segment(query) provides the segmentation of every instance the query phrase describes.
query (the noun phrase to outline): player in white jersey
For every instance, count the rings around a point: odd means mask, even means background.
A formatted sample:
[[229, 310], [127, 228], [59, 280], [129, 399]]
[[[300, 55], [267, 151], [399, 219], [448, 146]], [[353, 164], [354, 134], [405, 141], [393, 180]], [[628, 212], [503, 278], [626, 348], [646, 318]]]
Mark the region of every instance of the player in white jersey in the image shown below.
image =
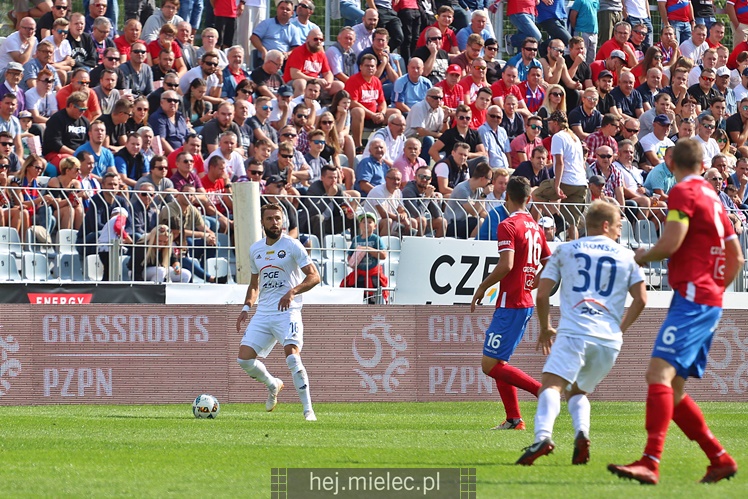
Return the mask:
[[303, 326], [301, 317], [302, 299], [300, 294], [310, 290], [320, 282], [319, 274], [304, 248], [299, 241], [282, 233], [284, 211], [279, 204], [267, 204], [261, 208], [262, 224], [266, 237], [252, 245], [250, 251], [251, 281], [236, 326], [238, 333], [247, 318], [247, 313], [256, 302], [258, 308], [245, 331], [240, 347], [237, 362], [248, 375], [265, 384], [270, 392], [265, 406], [267, 411], [272, 411], [277, 403], [277, 394], [285, 387], [281, 380], [270, 375], [265, 366], [257, 357], [266, 357], [278, 341], [283, 345], [287, 365], [292, 373], [294, 385], [302, 402], [304, 416], [307, 421], [316, 421], [311, 401], [306, 370], [299, 355], [303, 345]]
[[[526, 449], [516, 464], [531, 465], [538, 458], [551, 452], [556, 447], [551, 438], [554, 422], [560, 411], [560, 393], [565, 390], [575, 434], [574, 451], [571, 464], [586, 464], [589, 460], [590, 403], [587, 397], [610, 371], [620, 351], [623, 333], [632, 325], [646, 304], [646, 288], [642, 271], [635, 262], [633, 252], [615, 242], [620, 236], [622, 224], [619, 207], [602, 201], [594, 201], [586, 214], [587, 237], [560, 245], [552, 255], [543, 271], [537, 293], [537, 310], [540, 327], [540, 334], [536, 348], [542, 348], [544, 354], [549, 354], [542, 373], [542, 383], [535, 419], [535, 442]], [[549, 300], [553, 288], [559, 280], [561, 292], [561, 316], [557, 332], [549, 325]], [[633, 301], [625, 315], [624, 310], [627, 293], [631, 294]]]

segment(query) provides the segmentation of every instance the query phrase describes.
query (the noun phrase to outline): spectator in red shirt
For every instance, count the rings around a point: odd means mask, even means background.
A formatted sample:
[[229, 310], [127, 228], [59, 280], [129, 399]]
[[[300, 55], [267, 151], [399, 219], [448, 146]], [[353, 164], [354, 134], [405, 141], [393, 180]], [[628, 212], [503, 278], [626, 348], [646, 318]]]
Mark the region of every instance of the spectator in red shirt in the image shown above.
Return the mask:
[[121, 63], [123, 64], [129, 60], [130, 53], [132, 49], [132, 45], [138, 42], [145, 44], [140, 38], [142, 27], [141, 23], [136, 19], [129, 19], [126, 23], [122, 34], [113, 40], [115, 45], [119, 51], [121, 58]]
[[472, 118], [469, 125], [470, 128], [476, 130], [486, 122], [486, 116], [488, 107], [491, 105], [491, 90], [487, 87], [483, 87], [478, 92], [474, 103], [468, 104], [472, 112]]
[[147, 45], [148, 54], [147, 57], [147, 65], [153, 65], [153, 61], [158, 59], [159, 54], [164, 50], [174, 52], [174, 62], [172, 65], [172, 69], [176, 70], [180, 77], [186, 73], [186, 67], [182, 58], [182, 53], [181, 49], [176, 41], [177, 30], [175, 26], [167, 23], [161, 27], [158, 38]]
[[450, 27], [454, 19], [454, 10], [445, 4], [438, 9], [436, 21], [433, 25], [425, 28], [421, 33], [416, 44], [417, 47], [426, 46], [426, 34], [429, 28], [434, 27], [439, 29], [442, 35], [442, 41], [441, 48], [451, 54], [459, 54], [459, 48], [455, 33]]
[[614, 50], [605, 60], [597, 60], [590, 64], [590, 69], [592, 73], [592, 79], [595, 83], [599, 78], [600, 73], [605, 70], [611, 72], [613, 77], [613, 86], [617, 86], [618, 77], [622, 68], [626, 64], [625, 55], [621, 50]]
[[527, 112], [527, 107], [524, 101], [524, 97], [517, 84], [518, 78], [518, 70], [516, 66], [506, 65], [501, 74], [501, 78], [491, 86], [493, 98], [493, 102], [503, 108], [504, 106], [504, 97], [508, 94], [514, 95], [518, 101], [517, 111], [524, 116], [528, 116], [532, 113]]
[[625, 21], [621, 21], [614, 26], [614, 33], [612, 38], [604, 43], [597, 52], [595, 59], [600, 60], [608, 59], [614, 51], [622, 51], [625, 56], [625, 63], [627, 67], [632, 68], [639, 62], [635, 52], [634, 46], [628, 41], [631, 34], [631, 25]]
[[443, 91], [444, 96], [443, 105], [450, 109], [452, 113], [464, 100], [464, 90], [462, 86], [458, 84], [461, 76], [462, 76], [462, 69], [457, 65], [451, 65], [447, 68], [446, 79], [436, 84], [435, 86], [441, 88]]
[[321, 83], [322, 89], [327, 91], [330, 96], [345, 88], [343, 82], [335, 80], [324, 50], [324, 37], [320, 29], [315, 28], [310, 31], [304, 44], [293, 49], [286, 62], [283, 78], [286, 83], [293, 81], [295, 95], [300, 95], [304, 90], [309, 80], [316, 80]]
[[367, 121], [376, 126], [384, 126], [389, 115], [401, 112], [394, 108], [387, 108], [381, 81], [374, 76], [377, 68], [376, 57], [372, 54], [364, 54], [360, 62], [360, 72], [353, 75], [345, 84], [345, 90], [350, 94], [351, 100], [351, 134], [357, 148], [361, 147], [364, 126]]

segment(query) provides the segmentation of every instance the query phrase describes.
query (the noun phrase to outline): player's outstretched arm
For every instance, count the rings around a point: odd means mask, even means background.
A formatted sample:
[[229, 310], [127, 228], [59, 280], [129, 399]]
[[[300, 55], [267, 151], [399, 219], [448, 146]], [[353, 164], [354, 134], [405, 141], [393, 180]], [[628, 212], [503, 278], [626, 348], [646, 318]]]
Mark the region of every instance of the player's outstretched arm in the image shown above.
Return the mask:
[[491, 273], [478, 287], [471, 301], [471, 312], [474, 312], [476, 305], [480, 305], [482, 303], [482, 299], [488, 289], [497, 283], [509, 273], [513, 267], [514, 263], [514, 250], [507, 250], [499, 253], [499, 261]]
[[629, 288], [629, 292], [633, 299], [633, 301], [627, 310], [621, 322], [621, 332], [625, 333], [636, 320], [646, 306], [647, 297], [645, 281], [640, 281]]
[[744, 256], [740, 244], [739, 239], [737, 236], [725, 241], [725, 269], [724, 274], [725, 282], [725, 286], [728, 286], [735, 278], [745, 262]]
[[656, 261], [660, 261], [668, 258], [679, 249], [685, 238], [688, 230], [688, 216], [677, 210], [670, 210], [660, 238], [654, 246], [648, 250], [641, 248], [637, 250], [635, 258], [636, 263], [642, 266], [649, 262]]
[[243, 307], [237, 320], [236, 327], [237, 332], [240, 332], [243, 324], [246, 320], [248, 311], [254, 304], [257, 298], [259, 286], [259, 274], [252, 274], [250, 282], [245, 298]]
[[540, 332], [536, 346], [536, 351], [542, 348], [543, 354], [548, 355], [550, 351], [556, 332], [550, 325], [550, 319], [549, 315], [550, 307], [550, 297], [556, 283], [553, 279], [544, 278], [540, 280], [536, 297], [536, 311], [540, 328]]
[[320, 277], [316, 267], [313, 263], [301, 268], [301, 271], [305, 274], [305, 278], [301, 283], [290, 290], [280, 299], [278, 306], [278, 310], [283, 311], [288, 310], [292, 301], [297, 294], [301, 294], [315, 287], [320, 281]]

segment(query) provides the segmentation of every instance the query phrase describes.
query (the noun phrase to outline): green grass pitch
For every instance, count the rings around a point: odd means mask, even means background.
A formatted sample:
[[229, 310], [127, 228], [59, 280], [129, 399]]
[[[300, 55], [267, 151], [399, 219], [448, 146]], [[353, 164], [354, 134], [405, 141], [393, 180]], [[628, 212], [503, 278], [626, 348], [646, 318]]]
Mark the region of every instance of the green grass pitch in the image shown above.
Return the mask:
[[606, 498], [613, 497], [748, 498], [748, 450], [748, 412], [744, 403], [701, 403], [710, 427], [743, 468], [734, 479], [710, 485], [696, 484], [706, 470], [707, 460], [694, 442], [689, 442], [673, 423], [667, 440], [659, 486], [652, 487], [618, 479], [604, 469], [608, 463], [627, 463], [639, 457], [645, 440], [643, 403], [601, 403], [592, 400], [591, 462], [585, 466], [571, 466], [573, 431], [564, 403], [553, 437], [558, 446], [552, 455], [539, 459], [532, 468], [513, 465], [524, 447], [531, 443], [535, 403], [521, 404], [529, 431], [489, 431], [490, 427], [502, 421], [503, 409], [497, 402], [459, 403], [354, 403], [316, 404], [317, 423], [304, 422], [299, 404], [280, 404], [273, 413], [265, 413], [263, 404], [225, 404], [217, 420], [197, 420], [192, 417], [190, 404], [157, 406], [66, 406], [0, 407], [0, 497], [270, 497], [270, 467], [477, 467], [477, 497], [579, 497]]

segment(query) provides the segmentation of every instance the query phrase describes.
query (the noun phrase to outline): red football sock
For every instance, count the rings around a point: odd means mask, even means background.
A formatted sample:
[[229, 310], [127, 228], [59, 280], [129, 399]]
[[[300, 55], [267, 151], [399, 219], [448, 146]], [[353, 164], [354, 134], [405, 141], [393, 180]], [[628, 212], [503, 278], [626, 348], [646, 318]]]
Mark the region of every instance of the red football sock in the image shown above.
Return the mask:
[[521, 412], [520, 414], [519, 404], [516, 387], [507, 383], [502, 380], [496, 379], [496, 385], [505, 408], [507, 419], [517, 419], [521, 418]]
[[489, 373], [489, 376], [498, 381], [499, 380], [524, 390], [532, 394], [537, 397], [541, 386], [541, 384], [533, 378], [521, 370], [508, 364], [497, 363]]
[[648, 388], [648, 393], [646, 403], [646, 421], [645, 425], [648, 436], [644, 454], [649, 457], [658, 461], [661, 457], [668, 428], [670, 422], [673, 417], [673, 391], [672, 387], [660, 384], [651, 384]]
[[709, 429], [704, 419], [703, 414], [697, 404], [686, 394], [679, 404], [673, 409], [673, 420], [689, 439], [697, 442], [710, 460], [717, 458], [724, 450], [719, 441], [714, 436]]

